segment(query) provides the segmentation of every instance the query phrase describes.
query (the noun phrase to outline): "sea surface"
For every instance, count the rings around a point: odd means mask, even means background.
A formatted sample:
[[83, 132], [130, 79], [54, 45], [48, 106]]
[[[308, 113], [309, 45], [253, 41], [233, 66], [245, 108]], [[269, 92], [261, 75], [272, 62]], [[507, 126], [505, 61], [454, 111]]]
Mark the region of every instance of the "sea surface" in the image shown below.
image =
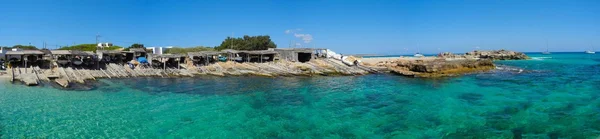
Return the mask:
[[600, 134], [600, 56], [580, 53], [554, 53], [550, 55], [528, 54], [534, 59], [521, 61], [497, 61], [498, 70], [455, 77], [435, 79], [410, 78], [386, 74], [336, 77], [285, 77], [273, 78], [251, 77], [202, 77], [173, 79], [151, 78], [123, 79], [104, 79], [94, 83], [90, 90], [60, 90], [48, 84], [34, 87], [29, 87], [4, 81], [0, 82], [0, 138], [235, 138], [465, 138], [597, 138]]

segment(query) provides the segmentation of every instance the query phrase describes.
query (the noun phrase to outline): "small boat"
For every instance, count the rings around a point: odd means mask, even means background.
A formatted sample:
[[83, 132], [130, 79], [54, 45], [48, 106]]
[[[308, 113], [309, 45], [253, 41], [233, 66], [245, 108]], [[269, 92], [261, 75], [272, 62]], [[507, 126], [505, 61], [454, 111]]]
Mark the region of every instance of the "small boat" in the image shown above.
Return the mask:
[[60, 57], [58, 57], [56, 62], [61, 65], [65, 65], [69, 63], [71, 61], [66, 58], [67, 57], [62, 56]]
[[84, 62], [83, 61], [81, 58], [77, 57], [75, 58], [73, 58], [72, 61], [74, 65], [80, 65]]
[[227, 57], [223, 56], [219, 56], [218, 59], [218, 60], [222, 62], [226, 62], [227, 61]]
[[595, 51], [592, 51], [588, 50], [586, 51], [585, 52], [585, 53], [590, 54], [595, 54]]
[[92, 57], [87, 57], [83, 59], [83, 63], [86, 65], [93, 65], [94, 63], [94, 61]]
[[424, 55], [420, 53], [417, 53], [413, 56], [416, 57], [424, 57]]
[[542, 51], [542, 54], [547, 55], [552, 54], [548, 51], [544, 51], [543, 53]]
[[271, 58], [267, 56], [263, 56], [263, 60], [269, 60]]
[[548, 49], [548, 41], [546, 41], [546, 47], [547, 47], [546, 51], [542, 52], [542, 54], [547, 55], [551, 54]]
[[235, 61], [242, 62], [243, 60], [243, 58], [241, 57], [235, 57], [234, 59]]
[[27, 56], [26, 59], [27, 62], [34, 63], [38, 61], [38, 57], [36, 56]]

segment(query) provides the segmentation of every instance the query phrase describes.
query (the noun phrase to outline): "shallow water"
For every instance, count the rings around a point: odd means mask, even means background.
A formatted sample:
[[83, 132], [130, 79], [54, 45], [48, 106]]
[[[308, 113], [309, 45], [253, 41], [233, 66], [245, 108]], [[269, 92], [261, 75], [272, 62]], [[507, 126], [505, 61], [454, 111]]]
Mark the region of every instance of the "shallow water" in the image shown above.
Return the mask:
[[600, 136], [600, 55], [592, 55], [568, 53], [555, 53], [551, 55], [531, 55], [533, 60], [496, 62], [502, 69], [492, 72], [472, 74], [453, 78], [431, 79], [408, 78], [386, 74], [349, 77], [293, 77], [271, 78], [249, 77], [207, 77], [172, 79], [141, 78], [135, 79], [114, 79], [100, 80], [100, 85], [90, 91], [69, 91], [56, 89], [50, 86], [26, 87], [5, 81], [0, 82], [0, 138], [40, 137], [59, 138], [123, 137], [130, 138], [154, 138], [159, 137], [192, 138], [306, 138], [464, 138], [511, 138], [521, 136], [525, 138], [594, 138]]

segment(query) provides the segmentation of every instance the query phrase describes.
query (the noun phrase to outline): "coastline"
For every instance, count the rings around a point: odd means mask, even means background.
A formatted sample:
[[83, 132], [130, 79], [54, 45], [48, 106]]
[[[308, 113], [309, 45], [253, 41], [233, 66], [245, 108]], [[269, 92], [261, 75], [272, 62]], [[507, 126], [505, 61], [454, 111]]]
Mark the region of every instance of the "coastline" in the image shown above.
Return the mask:
[[190, 60], [180, 64], [175, 67], [165, 68], [150, 67], [139, 65], [134, 67], [124, 64], [106, 64], [105, 68], [95, 69], [84, 69], [68, 67], [54, 67], [50, 69], [41, 69], [40, 67], [18, 68], [10, 70], [1, 78], [12, 79], [12, 72], [14, 71], [15, 80], [21, 81], [29, 86], [36, 85], [42, 81], [54, 82], [65, 88], [75, 84], [85, 84], [87, 80], [93, 80], [105, 78], [125, 78], [148, 77], [158, 77], [163, 78], [167, 77], [226, 76], [262, 76], [266, 77], [289, 76], [352, 76], [382, 73], [392, 73], [403, 76], [431, 78], [453, 76], [457, 76], [468, 73], [489, 71], [495, 69], [494, 60], [519, 60], [529, 58], [521, 53], [511, 51], [499, 50], [501, 51], [480, 52], [478, 51], [470, 52], [464, 55], [445, 54], [437, 57], [383, 57], [355, 58], [351, 56], [339, 58], [329, 57], [322, 57], [314, 58], [309, 61], [301, 62], [282, 60], [267, 62], [235, 62], [231, 61], [221, 62], [216, 62], [204, 65], [196, 65]]

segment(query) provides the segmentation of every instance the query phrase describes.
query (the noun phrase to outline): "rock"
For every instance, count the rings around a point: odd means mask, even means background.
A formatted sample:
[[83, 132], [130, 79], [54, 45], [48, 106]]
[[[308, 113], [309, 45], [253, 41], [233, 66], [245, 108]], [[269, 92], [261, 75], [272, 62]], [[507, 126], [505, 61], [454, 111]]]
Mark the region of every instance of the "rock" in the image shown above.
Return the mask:
[[503, 50], [482, 51], [478, 51], [477, 50], [469, 52], [468, 52], [463, 55], [459, 55], [453, 54], [449, 52], [440, 53], [437, 57], [444, 58], [458, 58], [475, 59], [479, 58], [480, 59], [502, 60], [521, 60], [530, 59], [528, 56], [523, 53], [519, 52]]
[[26, 84], [24, 85], [31, 86], [38, 85], [38, 81], [36, 75], [33, 73], [24, 73], [26, 74], [22, 74], [19, 76], [20, 80], [24, 82]]
[[487, 71], [495, 69], [495, 65], [493, 64], [492, 60], [488, 59], [472, 60], [467, 59], [457, 60], [452, 60], [448, 61], [443, 59], [438, 59], [434, 60], [401, 60], [389, 63], [383, 64], [385, 66], [393, 73], [405, 76], [420, 77], [436, 77], [455, 76], [463, 74], [476, 72]]
[[65, 88], [69, 87], [69, 83], [68, 82], [66, 79], [55, 79], [55, 82], [61, 86]]

